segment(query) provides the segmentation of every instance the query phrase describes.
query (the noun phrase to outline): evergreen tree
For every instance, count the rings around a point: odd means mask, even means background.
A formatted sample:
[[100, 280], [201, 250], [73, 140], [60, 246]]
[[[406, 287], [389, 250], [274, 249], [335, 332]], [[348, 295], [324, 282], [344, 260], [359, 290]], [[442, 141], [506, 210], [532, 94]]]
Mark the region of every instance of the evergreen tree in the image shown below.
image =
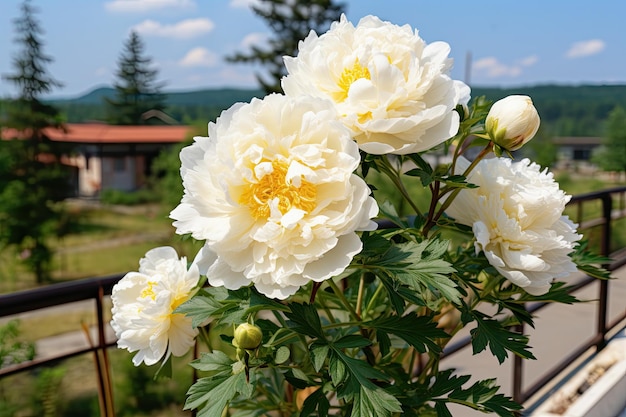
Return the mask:
[[252, 7], [255, 14], [262, 18], [274, 33], [274, 37], [269, 40], [269, 49], [264, 49], [257, 46], [253, 46], [250, 53], [239, 53], [225, 58], [231, 62], [258, 63], [265, 66], [269, 75], [269, 80], [259, 74], [256, 75], [258, 82], [267, 93], [282, 92], [280, 80], [286, 73], [283, 61], [283, 56], [296, 56], [299, 41], [304, 39], [312, 29], [319, 34], [327, 30], [331, 22], [338, 20], [345, 9], [345, 4], [337, 4], [332, 0], [260, 0], [260, 4]]
[[17, 34], [16, 43], [22, 48], [13, 61], [14, 73], [3, 77], [17, 87], [18, 96], [6, 103], [6, 117], [4, 123], [14, 134], [0, 142], [0, 244], [9, 245], [18, 251], [28, 267], [35, 273], [38, 282], [44, 282], [50, 276], [52, 252], [47, 243], [48, 238], [60, 230], [62, 212], [55, 203], [66, 195], [68, 180], [65, 170], [60, 162], [61, 156], [66, 150], [59, 144], [51, 141], [45, 133], [50, 129], [63, 129], [58, 109], [41, 101], [43, 96], [61, 84], [46, 73], [46, 66], [53, 60], [43, 53], [42, 29], [35, 17], [36, 10], [31, 5], [29, 0], [25, 0], [21, 6], [21, 16], [14, 21]]
[[592, 161], [605, 171], [622, 172], [626, 172], [626, 110], [620, 106], [616, 106], [609, 114], [606, 129], [606, 133], [602, 141], [602, 147], [592, 156]]
[[113, 99], [106, 99], [109, 112], [109, 123], [119, 125], [125, 125], [146, 124], [146, 120], [142, 116], [147, 110], [157, 110], [162, 111], [165, 107], [165, 96], [160, 92], [164, 84], [156, 82], [158, 71], [151, 66], [151, 58], [144, 56], [144, 45], [138, 34], [133, 31], [124, 46], [124, 50], [118, 61], [118, 69], [116, 73], [118, 80], [114, 85], [117, 96]]

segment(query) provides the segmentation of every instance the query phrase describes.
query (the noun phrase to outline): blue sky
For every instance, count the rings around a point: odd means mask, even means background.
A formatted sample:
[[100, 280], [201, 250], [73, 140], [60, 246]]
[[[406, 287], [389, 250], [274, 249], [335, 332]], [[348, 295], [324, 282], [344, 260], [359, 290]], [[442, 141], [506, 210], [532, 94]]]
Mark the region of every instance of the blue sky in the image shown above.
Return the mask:
[[[450, 43], [455, 64], [452, 75], [457, 79], [465, 79], [466, 56], [471, 55], [471, 84], [478, 86], [501, 86], [510, 87], [552, 83], [563, 84], [626, 84], [626, 32], [625, 28], [626, 2], [611, 0], [522, 0], [445, 1], [427, 0], [345, 0], [347, 17], [356, 24], [361, 17], [371, 13], [399, 25], [408, 24], [417, 29], [426, 43], [441, 40]], [[246, 64], [229, 64], [222, 59], [225, 55], [244, 50], [252, 43], [262, 44], [271, 31], [249, 9], [249, 0], [35, 0], [31, 3], [40, 10], [37, 16], [45, 33], [45, 52], [55, 59], [47, 70], [65, 86], [54, 91], [53, 96], [76, 97], [100, 85], [111, 85], [118, 57], [131, 29], [137, 29], [146, 44], [146, 51], [159, 70], [159, 79], [166, 82], [166, 91], [189, 90], [210, 87], [257, 87], [253, 73], [258, 69]], [[0, 5], [0, 75], [13, 72], [11, 60], [18, 51], [13, 42], [15, 34], [12, 20], [18, 15], [20, 0], [1, 0]], [[14, 87], [0, 79], [0, 96], [15, 94]]]

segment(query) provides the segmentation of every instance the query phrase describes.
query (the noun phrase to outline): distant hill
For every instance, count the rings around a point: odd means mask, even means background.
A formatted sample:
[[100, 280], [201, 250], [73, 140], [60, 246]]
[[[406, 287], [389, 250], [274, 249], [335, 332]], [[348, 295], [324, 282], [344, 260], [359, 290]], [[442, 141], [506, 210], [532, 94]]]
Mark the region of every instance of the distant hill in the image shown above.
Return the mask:
[[[505, 88], [472, 87], [472, 97], [484, 96], [493, 101], [512, 94], [522, 94], [531, 96], [542, 119], [542, 124], [553, 136], [602, 136], [604, 127], [604, 123], [610, 111], [617, 105], [626, 107], [626, 85], [585, 85], [575, 86], [553, 85], [540, 85], [527, 87]], [[254, 97], [263, 97], [264, 93], [259, 89], [218, 88], [220, 89], [204, 89], [193, 91], [166, 91], [167, 113], [181, 123], [191, 123], [196, 120], [207, 121], [213, 120], [225, 109], [237, 102], [248, 102]], [[81, 122], [91, 120], [106, 120], [104, 97], [113, 97], [115, 89], [108, 87], [99, 87], [77, 98], [52, 100], [66, 115], [68, 122]]]
[[[247, 102], [253, 97], [263, 97], [263, 91], [256, 89], [218, 88], [220, 89], [206, 89], [190, 91], [176, 91], [164, 92], [167, 105], [208, 105], [229, 106], [237, 102]], [[95, 104], [99, 105], [103, 104], [106, 98], [113, 98], [115, 95], [115, 89], [111, 87], [99, 87], [81, 96], [73, 98], [54, 99], [50, 101], [55, 104]]]

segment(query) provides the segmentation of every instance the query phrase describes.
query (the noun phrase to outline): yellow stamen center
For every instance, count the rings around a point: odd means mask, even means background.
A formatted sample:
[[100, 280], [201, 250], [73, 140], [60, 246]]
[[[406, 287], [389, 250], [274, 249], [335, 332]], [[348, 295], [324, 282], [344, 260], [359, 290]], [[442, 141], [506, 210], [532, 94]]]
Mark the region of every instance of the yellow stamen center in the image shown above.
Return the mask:
[[345, 68], [340, 77], [338, 84], [342, 91], [341, 98], [342, 101], [348, 97], [348, 93], [351, 85], [357, 80], [363, 78], [367, 79], [371, 79], [370, 73], [368, 69], [360, 64], [358, 59], [356, 59], [354, 65], [350, 68]]
[[149, 297], [153, 300], [155, 300], [156, 296], [155, 292], [154, 291], [153, 286], [157, 284], [156, 283], [151, 281], [147, 283], [147, 287], [143, 289], [141, 293], [141, 297], [144, 298]]
[[309, 213], [316, 207], [316, 201], [317, 191], [315, 186], [302, 178], [299, 188], [287, 182], [286, 177], [288, 166], [286, 162], [272, 161], [272, 172], [265, 175], [256, 183], [251, 183], [248, 189], [243, 192], [239, 200], [240, 204], [244, 205], [250, 208], [252, 215], [255, 219], [267, 219], [270, 215], [270, 203], [278, 198], [278, 208], [283, 215], [291, 209], [296, 208]]

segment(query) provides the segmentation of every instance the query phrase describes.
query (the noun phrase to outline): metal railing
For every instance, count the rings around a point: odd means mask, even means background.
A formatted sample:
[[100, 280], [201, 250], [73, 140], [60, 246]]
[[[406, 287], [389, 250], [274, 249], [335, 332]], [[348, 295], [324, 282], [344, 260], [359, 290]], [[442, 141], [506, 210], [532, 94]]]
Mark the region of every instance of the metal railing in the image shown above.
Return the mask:
[[[104, 296], [110, 295], [112, 287], [123, 275], [119, 274], [100, 278], [94, 278], [57, 284], [30, 290], [0, 295], [0, 318], [48, 307], [86, 300], [94, 300], [97, 323], [98, 340], [88, 348], [82, 348], [53, 357], [31, 361], [0, 369], [0, 378], [44, 365], [50, 365], [68, 358], [90, 352], [106, 356], [106, 350], [116, 343], [106, 341], [103, 305]], [[599, 228], [599, 249], [601, 254], [612, 258], [612, 262], [606, 266], [610, 271], [626, 264], [626, 254], [623, 250], [615, 251], [611, 250], [612, 227], [614, 221], [626, 217], [626, 186], [612, 189], [574, 196], [568, 205], [575, 208], [576, 214], [573, 218], [579, 225], [579, 230], [584, 231]], [[523, 403], [569, 366], [572, 361], [591, 349], [601, 350], [606, 344], [608, 336], [612, 330], [626, 319], [626, 311], [608, 323], [607, 315], [608, 294], [610, 282], [587, 277], [571, 288], [570, 292], [574, 292], [593, 284], [599, 285], [598, 306], [596, 312], [596, 332], [591, 338], [583, 343], [572, 353], [548, 371], [527, 389], [523, 389], [523, 359], [515, 356], [513, 363], [513, 397], [518, 403]], [[448, 346], [444, 351], [444, 356], [450, 356], [472, 344], [469, 336]], [[596, 210], [599, 201], [601, 215], [585, 219], [585, 205], [592, 204], [592, 210]], [[534, 313], [546, 307], [549, 303], [534, 303], [526, 307], [529, 312]], [[98, 379], [101, 389], [105, 389], [106, 379], [105, 370], [98, 368]], [[523, 333], [523, 325], [517, 327], [518, 332]]]

